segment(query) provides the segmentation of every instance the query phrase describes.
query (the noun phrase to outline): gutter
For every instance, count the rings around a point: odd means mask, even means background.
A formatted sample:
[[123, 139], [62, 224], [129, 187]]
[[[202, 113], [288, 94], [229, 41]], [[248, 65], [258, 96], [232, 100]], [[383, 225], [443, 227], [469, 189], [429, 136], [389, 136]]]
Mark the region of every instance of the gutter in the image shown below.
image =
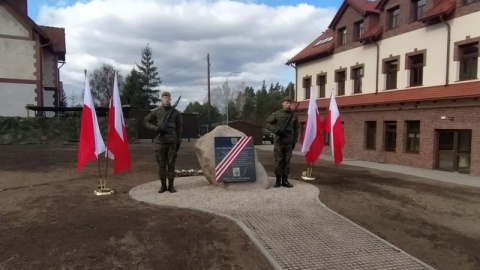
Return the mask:
[[[60, 102], [60, 97], [61, 99], [60, 92], [60, 69], [64, 66], [66, 62], [64, 61], [62, 61], [60, 67], [58, 67], [57, 72], [57, 108], [59, 108]], [[57, 117], [59, 117], [59, 113], [57, 110]]]
[[297, 67], [292, 64], [294, 63], [289, 63], [291, 64], [286, 64], [294, 68], [295, 70], [295, 96], [294, 100], [295, 102], [297, 101], [298, 85], [298, 71]]
[[372, 39], [374, 38], [370, 38], [369, 41], [376, 45], [377, 49], [376, 56], [376, 79], [375, 94], [378, 94], [379, 75], [379, 46], [377, 42]]
[[440, 19], [447, 27], [447, 44], [446, 63], [446, 67], [445, 82], [445, 86], [448, 86], [449, 84], [449, 68], [450, 60], [449, 62], [450, 56], [450, 48], [451, 32], [451, 28], [450, 24], [446, 21], [444, 19], [444, 15], [442, 15], [441, 14]]

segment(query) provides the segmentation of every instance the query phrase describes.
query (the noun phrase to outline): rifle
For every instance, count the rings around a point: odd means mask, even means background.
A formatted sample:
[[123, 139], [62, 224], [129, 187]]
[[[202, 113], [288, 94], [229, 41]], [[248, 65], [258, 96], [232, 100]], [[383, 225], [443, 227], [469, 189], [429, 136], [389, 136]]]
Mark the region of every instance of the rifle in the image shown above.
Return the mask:
[[168, 113], [164, 120], [162, 125], [161, 128], [162, 129], [164, 129], [166, 124], [168, 121], [170, 117], [173, 110], [175, 109], [179, 102], [181, 98], [181, 97], [180, 95], [178, 99], [175, 103], [171, 108]]
[[[287, 124], [288, 123], [289, 123], [294, 115], [295, 111], [296, 112], [299, 105], [299, 102], [297, 102], [294, 109], [293, 108], [292, 113], [289, 117], [283, 124], [283, 126], [276, 132], [281, 131], [283, 131], [285, 128]], [[275, 141], [278, 140], [279, 135], [275, 135]]]

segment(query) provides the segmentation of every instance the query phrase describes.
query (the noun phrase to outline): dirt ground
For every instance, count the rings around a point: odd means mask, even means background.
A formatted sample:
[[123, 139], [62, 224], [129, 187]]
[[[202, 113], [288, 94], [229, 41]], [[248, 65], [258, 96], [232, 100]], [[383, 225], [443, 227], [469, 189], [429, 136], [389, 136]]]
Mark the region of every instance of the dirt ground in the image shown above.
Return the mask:
[[[98, 166], [96, 162], [89, 163], [81, 173], [76, 172], [77, 145], [0, 145], [0, 240], [0, 269], [262, 269], [272, 269], [244, 232], [229, 220], [201, 212], [182, 209], [157, 207], [135, 201], [128, 196], [128, 191], [135, 186], [157, 179], [152, 144], [131, 144], [133, 164], [132, 171], [113, 176], [111, 162], [109, 166], [109, 185], [117, 192], [110, 196], [96, 196], [92, 194], [98, 183]], [[437, 269], [480, 269], [480, 189], [460, 186], [409, 176], [344, 165], [335, 168], [330, 162], [319, 161], [316, 166], [317, 180], [308, 182], [320, 187], [320, 200], [332, 209]], [[177, 169], [200, 169], [191, 143], [184, 143], [177, 160]], [[303, 157], [296, 155], [292, 161], [291, 178], [297, 179], [306, 166]], [[273, 168], [272, 151], [257, 151], [262, 163], [271, 175]], [[101, 169], [104, 174], [106, 160], [102, 160]]]

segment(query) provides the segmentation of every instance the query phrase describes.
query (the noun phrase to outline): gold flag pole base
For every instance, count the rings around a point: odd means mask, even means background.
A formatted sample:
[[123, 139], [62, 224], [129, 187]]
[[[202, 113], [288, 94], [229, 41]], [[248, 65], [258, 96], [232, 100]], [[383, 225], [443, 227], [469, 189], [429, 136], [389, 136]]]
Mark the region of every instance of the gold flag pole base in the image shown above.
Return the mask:
[[114, 190], [106, 187], [106, 179], [104, 180], [100, 179], [100, 183], [97, 189], [95, 191], [94, 189], [94, 194], [98, 196], [109, 195], [111, 195], [115, 193]]
[[308, 181], [312, 181], [316, 179], [312, 174], [313, 170], [313, 163], [309, 164], [307, 164], [307, 170], [302, 172], [301, 180], [302, 179]]

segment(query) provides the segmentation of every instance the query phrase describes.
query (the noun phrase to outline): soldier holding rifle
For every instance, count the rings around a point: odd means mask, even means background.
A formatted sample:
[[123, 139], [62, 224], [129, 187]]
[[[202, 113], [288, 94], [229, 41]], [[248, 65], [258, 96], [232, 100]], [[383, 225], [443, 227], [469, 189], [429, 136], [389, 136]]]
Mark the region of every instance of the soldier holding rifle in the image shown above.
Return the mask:
[[276, 183], [273, 187], [293, 187], [293, 185], [289, 183], [288, 178], [290, 167], [290, 162], [293, 150], [298, 140], [299, 120], [291, 106], [292, 104], [292, 100], [288, 95], [282, 99], [282, 109], [279, 110], [273, 113], [266, 119], [265, 128], [266, 128], [275, 134], [274, 151]]
[[[175, 169], [175, 164], [178, 150], [179, 150], [182, 139], [182, 128], [183, 122], [181, 113], [176, 108], [181, 97], [179, 97], [176, 103], [172, 106], [171, 103], [171, 96], [169, 92], [162, 92], [161, 97], [162, 106], [149, 113], [144, 119], [144, 125], [148, 128], [155, 131], [156, 135], [155, 142], [157, 144], [156, 153], [156, 159], [159, 166], [158, 174], [161, 182], [161, 186], [158, 192], [161, 193], [168, 191], [172, 193], [176, 192], [174, 187]], [[168, 179], [168, 187], [167, 184], [167, 177]]]

